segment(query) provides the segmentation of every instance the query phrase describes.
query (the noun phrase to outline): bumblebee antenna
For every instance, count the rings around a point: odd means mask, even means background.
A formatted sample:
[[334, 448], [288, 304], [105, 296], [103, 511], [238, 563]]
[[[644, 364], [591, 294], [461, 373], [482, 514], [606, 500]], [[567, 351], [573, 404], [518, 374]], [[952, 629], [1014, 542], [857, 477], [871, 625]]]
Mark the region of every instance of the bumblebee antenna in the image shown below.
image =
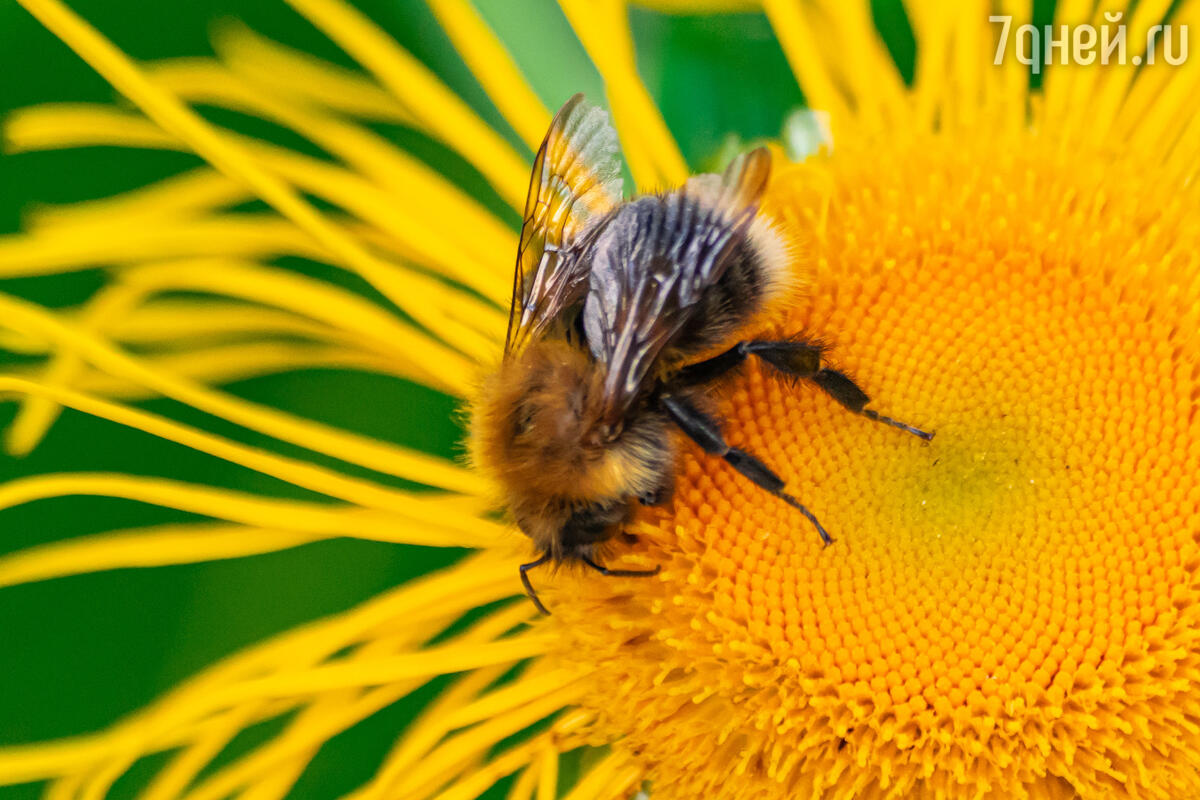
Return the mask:
[[539, 612], [544, 615], [550, 615], [550, 613], [540, 600], [530, 581], [528, 575], [528, 571], [549, 561], [551, 557], [551, 553], [547, 551], [539, 558], [534, 561], [520, 565], [519, 570], [520, 578], [527, 594]]

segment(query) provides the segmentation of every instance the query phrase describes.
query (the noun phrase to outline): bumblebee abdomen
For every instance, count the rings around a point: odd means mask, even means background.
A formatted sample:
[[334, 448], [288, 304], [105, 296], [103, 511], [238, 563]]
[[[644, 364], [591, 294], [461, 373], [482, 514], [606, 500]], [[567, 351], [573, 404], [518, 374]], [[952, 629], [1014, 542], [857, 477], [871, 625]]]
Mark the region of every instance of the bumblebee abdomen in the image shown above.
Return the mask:
[[729, 264], [722, 278], [706, 289], [699, 301], [694, 315], [672, 343], [671, 352], [679, 358], [685, 358], [706, 352], [723, 343], [765, 309], [778, 289], [780, 265], [773, 263], [765, 252], [753, 240], [745, 239], [735, 245]]

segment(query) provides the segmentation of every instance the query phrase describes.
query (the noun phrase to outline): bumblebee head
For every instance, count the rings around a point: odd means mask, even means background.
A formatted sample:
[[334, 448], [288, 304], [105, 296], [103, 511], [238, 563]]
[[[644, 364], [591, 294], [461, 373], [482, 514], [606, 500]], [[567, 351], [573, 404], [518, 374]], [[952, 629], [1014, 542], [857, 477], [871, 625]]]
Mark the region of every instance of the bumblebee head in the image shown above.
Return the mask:
[[664, 423], [651, 413], [637, 413], [617, 429], [603, 423], [604, 374], [585, 350], [563, 341], [540, 340], [509, 356], [481, 388], [472, 416], [472, 446], [475, 464], [502, 487], [503, 501], [523, 531], [548, 551], [562, 552], [562, 530], [573, 526], [588, 530], [587, 538], [605, 539], [628, 514], [629, 500], [660, 484], [672, 458]]
[[602, 376], [586, 352], [561, 341], [537, 341], [506, 359], [483, 387], [472, 418], [476, 460], [487, 472], [502, 473], [503, 482], [534, 486], [550, 484], [565, 471], [577, 477], [601, 458], [605, 443], [598, 424], [601, 405]]

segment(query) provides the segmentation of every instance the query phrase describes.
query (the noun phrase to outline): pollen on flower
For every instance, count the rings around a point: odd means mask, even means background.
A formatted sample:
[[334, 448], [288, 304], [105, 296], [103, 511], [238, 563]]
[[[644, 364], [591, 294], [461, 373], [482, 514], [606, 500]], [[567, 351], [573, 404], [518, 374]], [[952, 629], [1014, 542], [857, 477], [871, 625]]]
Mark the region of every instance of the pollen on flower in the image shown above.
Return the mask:
[[694, 448], [685, 451], [672, 507], [644, 514], [635, 529], [640, 541], [614, 562], [664, 567], [653, 580], [565, 578], [544, 592], [568, 643], [560, 658], [592, 666], [597, 680], [584, 704], [598, 711], [597, 738], [612, 737], [647, 764], [655, 798], [870, 797], [1195, 797], [1200, 790], [1200, 635], [1197, 591], [1200, 451], [1195, 408], [1200, 391], [1200, 342], [1196, 335], [1200, 231], [1191, 212], [1196, 196], [1142, 164], [1062, 149], [1032, 135], [973, 145], [928, 134], [901, 148], [875, 141], [841, 144], [833, 157], [778, 169], [767, 208], [804, 240], [797, 268], [813, 273], [811, 296], [765, 326], [771, 334], [805, 332], [828, 341], [832, 362], [855, 377], [880, 411], [937, 432], [930, 444], [847, 412], [809, 385], [791, 386], [752, 366], [720, 396], [728, 437], [777, 469], [837, 540], [827, 549], [803, 517]]

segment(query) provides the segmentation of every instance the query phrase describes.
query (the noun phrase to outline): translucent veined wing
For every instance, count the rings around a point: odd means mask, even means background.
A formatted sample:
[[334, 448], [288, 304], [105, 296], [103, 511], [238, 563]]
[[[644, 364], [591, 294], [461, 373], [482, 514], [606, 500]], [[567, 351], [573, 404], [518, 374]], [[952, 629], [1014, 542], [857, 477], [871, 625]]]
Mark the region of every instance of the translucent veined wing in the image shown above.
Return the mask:
[[590, 263], [589, 288], [583, 311], [583, 323], [588, 345], [596, 359], [607, 366], [605, 389], [605, 422], [616, 425], [652, 376], [656, 362], [692, 317], [705, 291], [723, 277], [732, 250], [747, 234], [770, 174], [770, 156], [763, 147], [735, 159], [722, 175], [700, 175], [689, 180], [682, 189], [662, 196], [644, 196], [622, 206], [604, 226], [588, 249]]
[[581, 303], [586, 292], [588, 267], [579, 257], [579, 243], [592, 225], [622, 201], [621, 166], [617, 136], [606, 111], [586, 103], [582, 94], [576, 94], [558, 111], [535, 158], [526, 204], [514, 278], [514, 286], [505, 351], [510, 352], [563, 316], [564, 311]]

